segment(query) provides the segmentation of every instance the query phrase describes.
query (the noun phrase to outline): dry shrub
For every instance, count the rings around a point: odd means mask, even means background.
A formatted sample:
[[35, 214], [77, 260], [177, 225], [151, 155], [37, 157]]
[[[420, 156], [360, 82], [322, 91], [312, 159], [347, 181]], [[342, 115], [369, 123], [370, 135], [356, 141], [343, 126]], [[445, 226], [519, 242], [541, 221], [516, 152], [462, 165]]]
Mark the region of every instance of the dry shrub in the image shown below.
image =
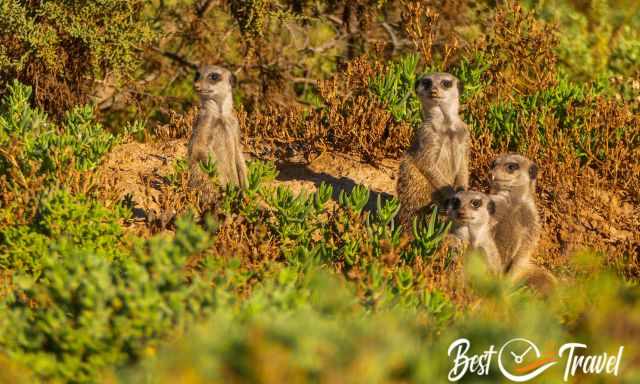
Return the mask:
[[[330, 150], [357, 155], [369, 161], [379, 160], [386, 157], [397, 158], [408, 145], [412, 131], [408, 124], [395, 122], [382, 103], [369, 91], [369, 79], [382, 70], [380, 63], [371, 63], [363, 56], [348, 63], [343, 70], [330, 79], [319, 83], [318, 87], [324, 106], [320, 108], [311, 109], [298, 105], [283, 105], [268, 101], [262, 103], [254, 102], [249, 111], [240, 113], [240, 124], [244, 135], [253, 141], [250, 145], [253, 152], [263, 156], [268, 155], [280, 158], [302, 155], [308, 160], [315, 155]], [[270, 147], [275, 152], [268, 153]]]
[[96, 84], [93, 78], [103, 78], [111, 74], [124, 81], [134, 72], [140, 62], [138, 48], [151, 43], [156, 35], [145, 15], [145, 2], [138, 0], [117, 1], [107, 0], [97, 4], [90, 2], [73, 3], [63, 2], [3, 2], [0, 19], [0, 95], [11, 79], [17, 79], [34, 88], [34, 102], [53, 116], [62, 117], [64, 112], [74, 105], [86, 103]]
[[430, 67], [439, 67], [446, 70], [458, 60], [466, 47], [475, 40], [473, 25], [486, 17], [487, 9], [485, 5], [463, 0], [402, 0], [401, 20], [402, 30], [416, 51], [420, 52], [423, 62]]
[[489, 88], [485, 93], [485, 97], [502, 99], [506, 99], [516, 96], [526, 96], [555, 85], [557, 73], [556, 68], [557, 57], [554, 50], [558, 43], [556, 27], [537, 19], [533, 13], [525, 10], [519, 5], [511, 1], [507, 1], [505, 5], [498, 7], [494, 16], [485, 27], [489, 32], [486, 41], [479, 40], [475, 47], [476, 54], [486, 60], [489, 67], [484, 76]]
[[[558, 271], [569, 269], [568, 259], [579, 249], [593, 249], [603, 253], [603, 261], [628, 277], [638, 278], [640, 274], [640, 199], [640, 118], [632, 112], [632, 107], [584, 87], [584, 97], [566, 90], [576, 84], [559, 83], [554, 50], [557, 43], [554, 27], [537, 20], [518, 5], [507, 3], [497, 9], [495, 16], [487, 25], [487, 38], [476, 45], [470, 55], [487, 67], [480, 80], [486, 84], [466, 102], [465, 112], [475, 129], [472, 146], [472, 171], [475, 188], [485, 189], [490, 161], [501, 153], [516, 151], [534, 160], [540, 169], [537, 197], [543, 224], [543, 232], [538, 254], [544, 264]], [[498, 105], [505, 114], [498, 119], [493, 110]]]
[[192, 127], [198, 113], [198, 108], [194, 106], [190, 108], [185, 114], [180, 114], [173, 110], [168, 110], [167, 113], [168, 122], [165, 124], [159, 124], [152, 129], [152, 134], [158, 139], [162, 141], [184, 138], [190, 138]]

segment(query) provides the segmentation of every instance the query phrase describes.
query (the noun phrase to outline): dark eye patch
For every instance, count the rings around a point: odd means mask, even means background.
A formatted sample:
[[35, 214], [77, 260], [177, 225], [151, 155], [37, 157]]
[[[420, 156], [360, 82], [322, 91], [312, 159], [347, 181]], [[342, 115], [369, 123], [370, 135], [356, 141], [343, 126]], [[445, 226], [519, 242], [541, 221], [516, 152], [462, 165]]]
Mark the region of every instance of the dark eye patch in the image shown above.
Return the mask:
[[452, 87], [453, 83], [451, 80], [443, 80], [442, 79], [441, 84], [443, 87], [443, 88], [448, 89]]
[[425, 77], [418, 79], [415, 86], [416, 90], [420, 87], [427, 89], [431, 88], [433, 84], [431, 79], [426, 77]]
[[476, 209], [482, 206], [482, 201], [479, 199], [473, 199], [471, 202], [471, 206]]
[[457, 210], [460, 208], [461, 204], [461, 202], [459, 198], [454, 198], [452, 199], [451, 200], [451, 205], [452, 209]]
[[532, 164], [529, 169], [529, 175], [531, 180], [535, 180], [537, 176], [537, 168], [536, 164]]
[[221, 79], [221, 75], [219, 73], [213, 72], [210, 74], [209, 75], [209, 79], [213, 81], [219, 81]]
[[195, 73], [194, 81], [199, 81], [201, 78], [201, 74], [198, 72]]
[[510, 163], [508, 164], [507, 165], [507, 170], [510, 172], [514, 172], [518, 170], [519, 168], [519, 164], [517, 163]]
[[490, 215], [494, 215], [496, 211], [496, 205], [494, 201], [492, 200], [490, 200], [487, 207], [488, 211]]

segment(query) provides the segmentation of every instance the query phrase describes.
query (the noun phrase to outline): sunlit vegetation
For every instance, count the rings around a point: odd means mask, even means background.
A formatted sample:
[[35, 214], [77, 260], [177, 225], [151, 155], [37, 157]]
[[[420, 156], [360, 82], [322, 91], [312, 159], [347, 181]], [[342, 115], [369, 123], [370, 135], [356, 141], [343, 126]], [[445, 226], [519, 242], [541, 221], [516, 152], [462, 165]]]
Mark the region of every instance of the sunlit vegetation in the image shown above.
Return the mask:
[[[136, 383], [267, 382], [444, 382], [452, 364], [446, 349], [455, 338], [468, 337], [479, 351], [514, 337], [527, 337], [552, 350], [569, 341], [583, 341], [593, 353], [612, 352], [625, 345], [621, 376], [581, 376], [580, 382], [637, 382], [640, 378], [640, 288], [640, 46], [638, 6], [632, 1], [545, 1], [541, 2], [393, 1], [108, 1], [82, 6], [53, 1], [31, 2], [12, 0], [0, 5], [0, 382], [109, 382]], [[433, 212], [415, 220], [406, 237], [395, 222], [399, 201], [355, 183], [347, 190], [323, 181], [312, 191], [295, 191], [277, 180], [280, 162], [308, 163], [326, 153], [341, 154], [376, 167], [401, 158], [421, 117], [413, 86], [420, 73], [450, 71], [464, 82], [462, 115], [472, 131], [472, 186], [485, 190], [488, 165], [497, 154], [515, 150], [535, 160], [541, 172], [536, 195], [544, 232], [534, 259], [559, 278], [559, 287], [546, 298], [526, 287], [490, 277], [478, 259], [463, 256], [446, 239], [450, 224]], [[238, 75], [234, 98], [246, 150], [251, 153], [248, 189], [218, 188], [215, 201], [206, 201], [188, 186], [188, 167], [182, 152], [198, 108], [192, 86], [195, 65], [207, 62], [225, 65]], [[162, 170], [142, 169], [128, 180], [143, 192], [122, 193], [114, 175], [121, 169], [103, 167], [124, 145], [155, 145], [170, 153]], [[546, 381], [561, 381], [562, 369], [541, 376]], [[201, 165], [215, 184], [215, 163]], [[486, 377], [486, 383], [504, 380], [497, 370]]]

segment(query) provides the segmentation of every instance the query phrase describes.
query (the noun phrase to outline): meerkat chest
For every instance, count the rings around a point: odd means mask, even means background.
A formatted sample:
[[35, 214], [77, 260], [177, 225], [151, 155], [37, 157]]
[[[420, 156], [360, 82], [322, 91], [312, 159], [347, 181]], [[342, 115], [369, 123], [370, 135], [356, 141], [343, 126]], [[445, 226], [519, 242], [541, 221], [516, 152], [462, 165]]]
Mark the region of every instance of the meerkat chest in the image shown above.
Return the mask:
[[449, 132], [447, 132], [440, 135], [440, 141], [438, 157], [438, 161], [444, 164], [449, 165], [453, 169], [457, 169], [459, 164], [459, 153], [461, 153], [461, 147], [460, 138], [454, 134]]

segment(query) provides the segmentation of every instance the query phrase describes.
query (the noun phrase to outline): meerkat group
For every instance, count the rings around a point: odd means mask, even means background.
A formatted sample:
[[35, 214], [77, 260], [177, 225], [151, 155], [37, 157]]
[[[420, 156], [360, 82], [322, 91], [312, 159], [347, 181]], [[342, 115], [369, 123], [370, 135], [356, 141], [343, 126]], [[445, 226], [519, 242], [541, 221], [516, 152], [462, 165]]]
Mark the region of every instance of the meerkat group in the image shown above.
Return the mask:
[[[553, 283], [553, 276], [534, 265], [531, 259], [539, 238], [540, 226], [535, 200], [536, 165], [525, 157], [515, 154], [501, 155], [493, 162], [491, 171], [490, 194], [468, 191], [470, 138], [469, 130], [459, 114], [460, 98], [463, 88], [461, 81], [449, 73], [434, 73], [417, 79], [414, 89], [421, 104], [423, 122], [416, 132], [411, 145], [400, 165], [397, 188], [400, 205], [397, 222], [407, 229], [412, 220], [429, 208], [437, 207], [440, 212], [446, 212], [453, 223], [454, 235], [470, 244], [472, 249], [484, 253], [489, 268], [493, 273], [508, 275], [515, 279], [524, 280], [545, 289]], [[246, 167], [241, 145], [239, 124], [234, 112], [232, 93], [235, 78], [230, 71], [219, 66], [205, 65], [198, 69], [195, 80], [195, 88], [200, 98], [200, 108], [188, 146], [188, 156], [191, 173], [190, 186], [204, 191], [211, 190], [210, 182], [199, 167], [201, 162], [215, 161], [219, 183], [244, 188], [248, 185]]]
[[501, 155], [492, 162], [489, 195], [480, 192], [468, 191], [470, 138], [469, 131], [459, 115], [460, 97], [463, 87], [459, 79], [449, 73], [436, 73], [417, 79], [415, 86], [415, 91], [421, 103], [423, 122], [416, 132], [411, 145], [400, 165], [397, 187], [397, 194], [401, 205], [397, 222], [406, 229], [414, 218], [420, 215], [424, 210], [437, 207], [440, 212], [446, 211], [453, 224], [454, 236], [469, 243], [473, 251], [481, 251], [485, 256], [489, 270], [497, 274], [506, 275], [514, 280], [523, 281], [542, 291], [547, 291], [555, 282], [553, 276], [532, 262], [532, 255], [537, 245], [540, 233], [540, 222], [535, 202], [535, 191], [537, 168], [532, 161], [518, 154]]

